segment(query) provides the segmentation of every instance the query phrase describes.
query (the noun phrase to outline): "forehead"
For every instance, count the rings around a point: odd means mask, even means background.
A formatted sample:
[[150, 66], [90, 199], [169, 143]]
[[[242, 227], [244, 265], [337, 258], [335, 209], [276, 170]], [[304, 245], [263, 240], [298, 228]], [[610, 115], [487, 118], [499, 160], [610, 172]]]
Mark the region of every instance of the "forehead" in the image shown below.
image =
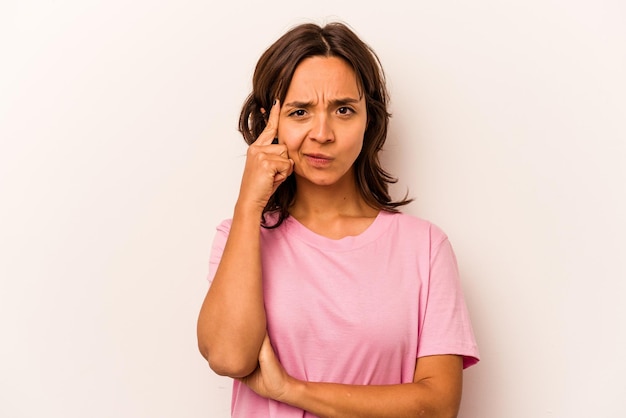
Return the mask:
[[289, 88], [287, 92], [287, 97], [295, 95], [314, 95], [347, 96], [356, 98], [360, 98], [360, 89], [356, 74], [351, 66], [343, 59], [336, 57], [331, 57], [315, 56], [303, 60], [297, 67], [292, 78]]

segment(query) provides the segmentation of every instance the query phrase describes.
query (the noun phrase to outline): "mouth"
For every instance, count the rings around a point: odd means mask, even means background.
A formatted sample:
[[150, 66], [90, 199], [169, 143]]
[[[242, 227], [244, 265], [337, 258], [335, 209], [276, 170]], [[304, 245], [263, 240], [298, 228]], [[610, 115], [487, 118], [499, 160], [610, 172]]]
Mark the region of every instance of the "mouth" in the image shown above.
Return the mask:
[[311, 165], [320, 167], [323, 166], [330, 164], [331, 161], [332, 163], [333, 158], [327, 155], [314, 153], [309, 153], [311, 154], [304, 154], [305, 159], [311, 164]]
[[327, 160], [329, 161], [333, 159], [332, 157], [323, 154], [311, 153], [307, 153], [309, 154], [304, 154], [305, 157], [315, 159], [323, 160]]

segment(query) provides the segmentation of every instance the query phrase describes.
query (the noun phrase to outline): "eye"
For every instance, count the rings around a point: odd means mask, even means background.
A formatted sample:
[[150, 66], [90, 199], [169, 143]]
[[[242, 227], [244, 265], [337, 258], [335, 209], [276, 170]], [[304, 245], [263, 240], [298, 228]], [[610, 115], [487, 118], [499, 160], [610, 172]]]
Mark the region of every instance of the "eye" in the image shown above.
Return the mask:
[[339, 108], [338, 108], [337, 112], [341, 115], [349, 115], [355, 112], [354, 111], [354, 110], [349, 107], [343, 106]]
[[297, 109], [290, 113], [289, 112], [289, 116], [301, 117], [305, 116], [306, 112], [305, 110], [301, 109]]

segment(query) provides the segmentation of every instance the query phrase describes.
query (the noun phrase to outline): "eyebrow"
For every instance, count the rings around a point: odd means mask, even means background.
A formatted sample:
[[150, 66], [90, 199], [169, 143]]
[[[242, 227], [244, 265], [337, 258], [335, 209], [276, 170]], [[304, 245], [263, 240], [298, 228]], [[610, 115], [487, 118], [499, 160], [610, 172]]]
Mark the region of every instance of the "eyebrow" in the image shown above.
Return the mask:
[[[359, 103], [361, 100], [360, 98], [358, 99], [350, 97], [346, 97], [342, 98], [334, 99], [330, 101], [330, 105], [334, 107]], [[309, 108], [314, 106], [312, 101], [305, 102], [301, 101], [292, 101], [284, 105], [285, 107], [302, 108]]]

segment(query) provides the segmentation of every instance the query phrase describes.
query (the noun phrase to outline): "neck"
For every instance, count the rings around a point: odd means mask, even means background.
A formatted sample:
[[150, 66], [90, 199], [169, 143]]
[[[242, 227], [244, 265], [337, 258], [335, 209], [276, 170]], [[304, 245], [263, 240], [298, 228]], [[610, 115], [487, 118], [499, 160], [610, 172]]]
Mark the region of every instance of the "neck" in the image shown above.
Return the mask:
[[326, 219], [340, 217], [369, 217], [374, 216], [379, 212], [367, 204], [360, 193], [353, 178], [344, 179], [346, 180], [330, 186], [321, 186], [314, 184], [302, 179], [298, 179], [294, 203], [290, 209], [290, 214], [297, 219], [303, 219], [311, 217]]

